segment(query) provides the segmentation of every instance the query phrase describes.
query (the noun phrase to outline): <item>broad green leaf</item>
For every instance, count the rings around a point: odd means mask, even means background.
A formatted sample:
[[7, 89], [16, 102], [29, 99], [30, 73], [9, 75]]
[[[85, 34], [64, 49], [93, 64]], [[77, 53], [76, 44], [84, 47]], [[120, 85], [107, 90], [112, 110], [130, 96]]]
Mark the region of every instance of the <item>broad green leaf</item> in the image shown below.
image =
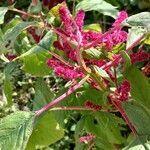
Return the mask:
[[144, 41], [145, 44], [150, 45], [150, 35], [149, 33]]
[[29, 138], [32, 132], [35, 115], [34, 113], [30, 112], [24, 112], [18, 111], [20, 112], [16, 112], [5, 117], [0, 119], [0, 149], [3, 150], [10, 150], [8, 149], [15, 150], [24, 150], [28, 141]]
[[121, 122], [119, 121], [118, 121], [117, 117], [109, 113], [97, 112], [87, 116], [86, 115], [84, 127], [88, 133], [90, 133], [96, 136], [96, 140], [93, 141], [95, 141], [97, 146], [102, 149], [106, 150], [108, 149], [113, 150], [113, 144], [119, 144], [123, 143], [124, 140], [121, 135], [120, 131], [119, 127], [120, 128], [118, 124]]
[[132, 64], [131, 61], [130, 56], [128, 55], [126, 51], [121, 51], [121, 54], [124, 60], [123, 67], [123, 71], [126, 72], [129, 68], [129, 66], [130, 68]]
[[102, 32], [102, 30], [100, 26], [100, 24], [95, 24], [97, 23], [93, 24], [87, 25], [84, 26], [84, 30], [92, 30], [98, 32]]
[[106, 135], [108, 140], [110, 143], [114, 143], [121, 144], [123, 142], [123, 138], [122, 138], [120, 130], [119, 123], [124, 124], [124, 123], [121, 119], [117, 117], [113, 114], [109, 113], [98, 112], [93, 114], [98, 122], [100, 126], [99, 128], [101, 128], [101, 132], [103, 129], [103, 131]]
[[10, 80], [8, 79], [10, 78], [5, 78], [3, 90], [4, 95], [7, 101], [7, 105], [10, 106], [13, 104], [12, 99], [13, 90], [13, 86]]
[[12, 28], [8, 30], [7, 31], [4, 35], [3, 40], [3, 44], [2, 42], [0, 48], [7, 48], [8, 49], [12, 47], [14, 42], [15, 42], [16, 39], [19, 34], [25, 29], [31, 26], [35, 25], [35, 22], [21, 22], [19, 23], [15, 26]]
[[53, 36], [52, 32], [48, 32], [40, 42], [40, 43], [32, 48], [28, 51], [17, 58], [18, 59], [19, 59], [23, 60], [24, 64], [24, 67], [23, 68], [25, 71], [34, 75], [40, 76], [47, 75], [50, 73], [50, 69], [46, 63], [48, 58], [51, 57], [49, 53], [48, 54], [48, 50], [50, 50], [50, 46], [51, 46], [53, 40]]
[[62, 138], [63, 138], [64, 134], [64, 130], [60, 127], [58, 123], [56, 122], [54, 114], [51, 112], [49, 112], [37, 120], [37, 124], [36, 124], [32, 134], [29, 140], [28, 147], [27, 145], [27, 150], [34, 150], [36, 146], [47, 146], [56, 142]]
[[83, 0], [77, 4], [76, 9], [76, 10], [80, 10], [81, 9], [85, 11], [90, 11], [94, 10], [99, 12], [105, 15], [110, 16], [114, 18], [116, 18], [118, 11], [116, 8], [117, 7], [112, 6], [111, 4], [106, 2], [107, 1], [101, 0], [93, 0], [91, 1], [87, 0]]
[[37, 14], [41, 12], [42, 10], [42, 3], [38, 0], [37, 1], [37, 5], [34, 5], [31, 3], [28, 9], [28, 12], [32, 14], [33, 12], [33, 14]]
[[[53, 143], [54, 143], [59, 140], [64, 136], [64, 132], [63, 130], [56, 121], [54, 114], [51, 112], [45, 113], [42, 117], [37, 120], [37, 123], [29, 141], [29, 143], [27, 149], [27, 150], [31, 150], [35, 149], [36, 146], [47, 146]], [[54, 99], [55, 94], [51, 92], [42, 78], [39, 78], [37, 82], [36, 81], [35, 92], [35, 97], [33, 101], [33, 109], [36, 110], [40, 109], [43, 106], [47, 104]]]
[[47, 104], [53, 100], [55, 96], [54, 92], [50, 91], [50, 90], [49, 88], [43, 80], [42, 78], [39, 78], [36, 83], [35, 88], [35, 96], [33, 102], [33, 110], [35, 111], [43, 107], [43, 106]]
[[132, 26], [140, 26], [147, 27], [150, 23], [150, 12], [142, 12], [131, 16], [127, 18], [126, 23]]
[[105, 56], [100, 50], [92, 48], [88, 49], [83, 51], [83, 57], [89, 59], [96, 59], [97, 60], [98, 59], [105, 58]]
[[121, 51], [125, 49], [126, 45], [125, 43], [120, 43], [116, 45], [115, 45], [112, 50], [113, 55], [114, 54], [117, 54]]
[[127, 41], [126, 48], [127, 49], [135, 42], [142, 36], [144, 35], [146, 31], [145, 30], [145, 29], [138, 27], [133, 27], [130, 29], [129, 30]]
[[129, 145], [122, 149], [125, 150], [150, 150], [150, 142], [148, 140], [148, 136], [140, 136], [138, 137], [132, 141]]
[[17, 65], [17, 62], [9, 62], [5, 68], [4, 71], [4, 78], [5, 76], [3, 91], [4, 97], [5, 97], [7, 101], [7, 105], [10, 106], [13, 104], [12, 100], [13, 88], [13, 84], [11, 80], [13, 71], [14, 71]]
[[49, 52], [42, 52], [40, 53], [34, 53], [27, 56], [21, 58], [21, 61], [22, 59], [24, 65], [22, 69], [26, 72], [31, 74], [34, 75], [38, 76], [42, 76], [50, 74], [51, 71], [46, 62], [48, 61], [46, 60], [50, 57], [48, 53]]
[[18, 64], [16, 63], [18, 62], [9, 62], [6, 67], [5, 66], [4, 73], [6, 78], [11, 78], [12, 76], [13, 71], [14, 71]]
[[142, 72], [133, 66], [132, 66], [127, 70], [129, 71], [125, 72], [125, 78], [126, 78], [130, 81], [131, 85], [131, 95], [133, 99], [134, 99], [145, 106], [145, 107], [150, 108], [150, 85], [147, 78], [146, 78]]
[[150, 135], [150, 130], [149, 126], [150, 122], [150, 111], [145, 108], [145, 107], [141, 105], [136, 102], [132, 101], [134, 102], [125, 102], [122, 104], [124, 109], [126, 112], [129, 119], [135, 128], [139, 135]]
[[4, 17], [6, 13], [8, 10], [8, 8], [6, 7], [0, 7], [0, 24], [3, 24], [4, 22]]
[[10, 22], [9, 21], [7, 25], [6, 23], [3, 29], [4, 34], [8, 29], [12, 28], [23, 21], [22, 20], [20, 17], [20, 16], [15, 16]]
[[112, 82], [109, 76], [106, 71], [94, 65], [93, 67], [92, 65], [91, 71], [92, 69], [92, 73], [98, 76], [106, 79], [111, 82]]
[[38, 54], [44, 52], [48, 52], [48, 50], [50, 50], [51, 45], [53, 41], [53, 34], [50, 30], [43, 38], [40, 42], [41, 43], [39, 43], [32, 48], [28, 51], [17, 58], [22, 58], [26, 56], [29, 56], [33, 54]]

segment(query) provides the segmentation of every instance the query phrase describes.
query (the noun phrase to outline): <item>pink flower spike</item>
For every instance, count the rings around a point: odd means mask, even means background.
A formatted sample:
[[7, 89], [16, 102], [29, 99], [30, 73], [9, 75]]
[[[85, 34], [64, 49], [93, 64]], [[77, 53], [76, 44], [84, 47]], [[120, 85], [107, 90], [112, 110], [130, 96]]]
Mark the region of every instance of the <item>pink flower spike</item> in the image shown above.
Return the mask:
[[78, 69], [73, 67], [70, 67], [64, 64], [58, 60], [54, 58], [50, 58], [52, 59], [48, 59], [47, 63], [49, 67], [53, 68], [56, 75], [63, 78], [68, 80], [73, 79], [79, 78], [83, 77], [83, 73]]
[[120, 11], [115, 21], [112, 26], [115, 27], [120, 26], [123, 21], [128, 18], [128, 15], [126, 11]]
[[75, 20], [76, 23], [80, 30], [82, 29], [84, 22], [85, 12], [83, 10], [79, 10], [76, 15]]
[[93, 110], [94, 111], [100, 111], [102, 107], [100, 105], [94, 104], [94, 103], [90, 101], [86, 101], [84, 105], [85, 105], [85, 108], [88, 108]]
[[73, 30], [72, 24], [73, 24], [70, 12], [69, 11], [67, 8], [68, 7], [62, 6], [59, 8], [59, 11], [60, 17], [63, 23], [64, 23], [64, 27], [67, 34], [67, 35], [71, 35]]
[[81, 143], [84, 142], [86, 143], [91, 141], [97, 137], [93, 135], [87, 135], [85, 136], [80, 137], [80, 141]]
[[131, 86], [128, 80], [124, 80], [120, 86], [116, 91], [117, 94], [119, 94], [118, 98], [119, 100], [124, 101], [128, 100], [131, 89]]
[[130, 56], [131, 60], [133, 64], [137, 62], [139, 62], [148, 61], [150, 57], [150, 54], [144, 51], [139, 51], [136, 53], [132, 53]]

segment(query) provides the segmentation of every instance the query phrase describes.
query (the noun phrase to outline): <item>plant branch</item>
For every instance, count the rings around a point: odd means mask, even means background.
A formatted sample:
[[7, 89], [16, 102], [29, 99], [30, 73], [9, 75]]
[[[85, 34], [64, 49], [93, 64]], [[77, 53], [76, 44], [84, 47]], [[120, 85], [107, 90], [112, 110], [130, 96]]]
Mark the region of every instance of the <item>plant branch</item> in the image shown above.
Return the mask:
[[61, 111], [67, 110], [71, 110], [69, 111], [73, 110], [72, 111], [74, 110], [83, 111], [93, 111], [93, 109], [89, 108], [87, 108], [76, 106], [69, 107], [63, 106], [59, 107], [56, 107], [49, 110], [50, 111], [54, 111], [63, 110]]
[[65, 93], [51, 102], [50, 103], [46, 105], [42, 108], [40, 110], [36, 111], [36, 116], [38, 116], [49, 110], [49, 109], [60, 102], [65, 98], [74, 92], [79, 88], [80, 88], [82, 84], [86, 82], [86, 81], [89, 77], [89, 75], [88, 75], [84, 77], [79, 83], [72, 87]]
[[34, 6], [38, 4], [38, 0], [32, 0], [32, 3]]
[[9, 8], [10, 11], [12, 11], [20, 13], [20, 14], [24, 15], [35, 18], [40, 18], [40, 16], [34, 15], [31, 14], [21, 10], [14, 8]]
[[[55, 107], [50, 109], [49, 111], [67, 111], [65, 110], [72, 111], [76, 111], [74, 110], [81, 111], [96, 111], [91, 108], [87, 108], [79, 106], [71, 106], [67, 107], [65, 106], [61, 106], [59, 107]], [[98, 110], [101, 112], [119, 112], [115, 110], [102, 109]]]
[[73, 65], [69, 63], [61, 57], [55, 53], [54, 53], [50, 51], [49, 52], [50, 54], [59, 60], [66, 65], [70, 67], [76, 67], [74, 66]]
[[84, 49], [88, 49], [92, 47], [93, 47], [99, 43], [100, 43], [101, 40], [108, 35], [116, 30], [118, 27], [114, 27], [116, 28], [113, 28], [106, 32], [99, 38], [92, 42], [84, 46]]
[[[129, 52], [131, 50], [137, 45], [138, 45], [140, 41], [144, 38], [144, 35], [143, 35], [137, 39], [130, 47], [128, 47], [125, 51]], [[110, 68], [110, 67], [114, 66], [114, 61], [111, 61], [107, 63], [102, 66], [101, 68], [105, 70], [106, 69]], [[117, 61], [120, 62], [122, 61], [122, 57], [120, 54], [120, 58], [119, 56]]]
[[116, 99], [116, 98], [110, 95], [110, 97], [109, 97], [112, 103], [121, 114], [127, 124], [131, 130], [134, 135], [137, 135], [137, 132], [133, 125], [131, 123], [126, 113], [122, 107], [121, 103], [123, 103], [121, 101], [117, 100]]

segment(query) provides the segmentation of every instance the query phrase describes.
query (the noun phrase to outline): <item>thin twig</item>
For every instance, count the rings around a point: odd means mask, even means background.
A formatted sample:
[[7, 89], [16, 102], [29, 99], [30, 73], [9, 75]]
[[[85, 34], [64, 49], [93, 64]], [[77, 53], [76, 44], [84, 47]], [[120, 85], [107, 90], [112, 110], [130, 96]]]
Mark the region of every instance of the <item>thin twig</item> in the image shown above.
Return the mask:
[[69, 63], [61, 57], [55, 53], [54, 53], [50, 51], [49, 52], [50, 54], [59, 60], [66, 65], [70, 67], [75, 67], [75, 66]]
[[9, 8], [10, 11], [18, 12], [18, 13], [31, 17], [36, 18], [40, 18], [40, 16], [34, 15], [31, 14], [21, 10], [14, 8], [13, 9]]

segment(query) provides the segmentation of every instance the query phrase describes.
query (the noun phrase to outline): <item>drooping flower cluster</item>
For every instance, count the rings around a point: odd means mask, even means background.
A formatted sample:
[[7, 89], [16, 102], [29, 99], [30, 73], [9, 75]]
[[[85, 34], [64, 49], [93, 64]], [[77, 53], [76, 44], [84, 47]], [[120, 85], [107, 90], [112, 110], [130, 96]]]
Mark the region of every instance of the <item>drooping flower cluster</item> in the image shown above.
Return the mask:
[[97, 137], [93, 135], [87, 135], [85, 136], [80, 137], [80, 142], [85, 142], [86, 143], [91, 141], [95, 139]]
[[112, 26], [115, 27], [122, 25], [120, 24], [124, 22], [122, 21], [126, 21], [124, 20], [128, 18], [127, 12], [126, 14], [126, 11], [120, 11], [119, 14], [116, 19]]
[[41, 39], [41, 36], [39, 35], [37, 35], [35, 28], [30, 27], [30, 28], [27, 29], [28, 33], [29, 33], [33, 36], [32, 37], [36, 43], [39, 43]]
[[64, 64], [58, 60], [54, 58], [50, 59], [47, 61], [48, 66], [52, 67], [53, 69], [54, 67], [54, 71], [56, 75], [65, 79], [73, 79], [80, 78], [84, 75], [83, 74], [79, 69], [68, 66]]
[[84, 105], [85, 105], [85, 108], [88, 108], [94, 110], [92, 111], [97, 111], [101, 110], [102, 107], [100, 105], [94, 104], [94, 103], [90, 101], [86, 101]]
[[135, 53], [130, 54], [130, 57], [133, 64], [139, 62], [148, 61], [150, 57], [150, 54], [144, 51], [140, 51], [142, 50], [139, 51]]
[[[86, 31], [83, 29], [84, 21], [85, 14], [83, 10], [78, 11], [75, 17], [73, 18], [66, 6], [60, 6], [59, 11], [60, 18], [62, 22], [62, 23], [61, 27], [56, 29], [59, 32], [58, 34], [59, 38], [53, 44], [54, 48], [58, 50], [65, 52], [63, 53], [67, 56], [66, 58], [71, 60], [72, 61], [76, 64], [77, 64], [77, 53], [76, 46], [72, 46], [72, 45], [66, 38], [70, 38], [70, 41], [75, 41], [79, 47], [86, 47], [87, 44], [91, 43], [96, 40], [98, 40], [97, 44], [93, 46], [96, 47], [100, 45], [106, 47], [105, 49], [110, 51], [112, 47], [119, 43], [125, 42], [127, 38], [127, 34], [126, 32], [121, 30], [120, 25], [126, 18], [127, 16], [126, 12], [120, 12], [120, 13], [112, 27], [116, 29], [111, 33], [106, 36], [103, 37], [103, 33], [94, 31]], [[81, 77], [81, 73], [79, 73], [80, 71], [74, 67], [69, 68], [68, 66], [63, 66], [62, 63], [58, 63], [60, 61], [59, 60], [52, 58], [52, 62], [56, 61], [57, 63], [53, 63], [58, 65], [52, 65], [52, 63], [48, 63], [49, 66], [53, 68], [56, 74], [64, 78], [65, 79], [73, 79], [73, 77], [77, 78]], [[86, 59], [84, 60], [87, 66], [88, 65], [96, 65], [100, 67], [106, 63], [107, 63], [107, 60], [100, 59], [98, 60], [94, 60]], [[59, 33], [64, 35], [64, 37], [60, 36]], [[63, 73], [65, 69], [67, 73]], [[51, 59], [48, 61], [51, 62]], [[67, 75], [71, 74], [70, 75], [70, 76]]]
[[118, 89], [116, 89], [116, 93], [118, 101], [119, 100], [124, 101], [128, 100], [131, 89], [131, 88], [130, 84], [128, 80], [124, 80]]
[[121, 24], [128, 16], [126, 12], [125, 11], [121, 11], [113, 24], [112, 27], [116, 28], [116, 30], [112, 33], [106, 36], [103, 41], [105, 43], [108, 50], [111, 50], [113, 46], [117, 45], [119, 43], [125, 42], [127, 38], [127, 32], [121, 30]]

